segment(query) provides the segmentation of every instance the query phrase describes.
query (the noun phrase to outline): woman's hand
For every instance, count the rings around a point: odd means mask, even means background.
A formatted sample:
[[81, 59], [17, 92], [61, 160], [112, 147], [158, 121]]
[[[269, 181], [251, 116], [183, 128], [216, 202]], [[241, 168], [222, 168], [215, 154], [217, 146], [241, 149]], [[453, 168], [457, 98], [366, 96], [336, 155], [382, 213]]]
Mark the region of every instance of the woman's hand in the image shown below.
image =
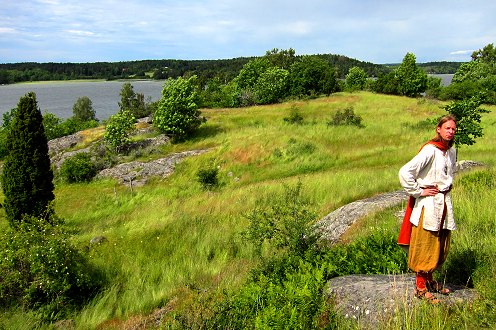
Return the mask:
[[438, 190], [437, 186], [430, 186], [432, 187], [427, 187], [422, 189], [421, 196], [434, 196], [439, 193], [439, 188]]

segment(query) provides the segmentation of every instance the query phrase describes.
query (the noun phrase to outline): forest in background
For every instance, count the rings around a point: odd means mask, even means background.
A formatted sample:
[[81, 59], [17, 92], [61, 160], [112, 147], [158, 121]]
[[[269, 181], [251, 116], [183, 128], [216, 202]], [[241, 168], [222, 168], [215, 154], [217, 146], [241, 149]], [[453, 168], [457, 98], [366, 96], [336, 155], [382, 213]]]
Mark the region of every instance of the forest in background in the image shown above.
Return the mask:
[[[206, 60], [186, 60], [172, 59], [113, 62], [78, 63], [41, 63], [33, 62], [0, 64], [0, 84], [7, 84], [30, 81], [64, 80], [83, 79], [104, 79], [108, 80], [121, 79], [154, 79], [158, 80], [181, 77], [187, 75], [197, 75], [199, 79], [205, 81], [215, 78], [225, 82], [232, 80], [239, 72], [245, 64], [258, 57], [241, 57], [230, 59]], [[329, 62], [336, 70], [338, 77], [343, 79], [351, 67], [361, 67], [369, 77], [377, 77], [387, 73], [400, 64], [375, 64], [354, 59], [342, 55], [328, 54], [318, 54], [317, 56]], [[463, 62], [430, 62], [417, 65], [427, 73], [455, 73]], [[298, 58], [302, 56], [294, 56]]]

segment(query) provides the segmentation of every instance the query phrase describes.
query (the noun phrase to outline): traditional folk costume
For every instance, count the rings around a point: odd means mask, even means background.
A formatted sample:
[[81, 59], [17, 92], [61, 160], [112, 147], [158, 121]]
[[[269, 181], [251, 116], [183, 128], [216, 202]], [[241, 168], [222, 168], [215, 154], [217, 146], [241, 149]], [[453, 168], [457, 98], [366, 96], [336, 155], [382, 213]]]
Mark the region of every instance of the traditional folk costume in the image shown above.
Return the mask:
[[[418, 292], [426, 292], [427, 288], [442, 293], [449, 293], [449, 290], [445, 289], [432, 279], [432, 274], [435, 269], [440, 268], [446, 259], [449, 249], [451, 231], [456, 229], [450, 192], [453, 181], [456, 159], [456, 150], [441, 142], [428, 141], [421, 149], [417, 155], [400, 169], [399, 174], [400, 183], [410, 196], [398, 241], [399, 246], [408, 246], [408, 267], [416, 273], [416, 284]], [[440, 192], [434, 196], [421, 196], [422, 189], [436, 186]]]

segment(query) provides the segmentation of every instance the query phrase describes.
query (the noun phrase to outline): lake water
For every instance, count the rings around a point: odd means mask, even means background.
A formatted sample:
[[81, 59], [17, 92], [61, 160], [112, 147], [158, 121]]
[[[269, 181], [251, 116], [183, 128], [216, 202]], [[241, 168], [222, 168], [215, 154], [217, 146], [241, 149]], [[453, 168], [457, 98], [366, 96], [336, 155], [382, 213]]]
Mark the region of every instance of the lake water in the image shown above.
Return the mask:
[[[66, 81], [64, 82], [46, 82], [26, 83], [7, 85], [0, 85], [0, 123], [2, 120], [2, 114], [9, 111], [17, 106], [19, 99], [27, 93], [32, 91], [36, 93], [39, 108], [41, 109], [42, 113], [49, 112], [54, 114], [60, 118], [67, 119], [73, 115], [72, 108], [77, 99], [81, 97], [86, 96], [90, 98], [98, 119], [105, 120], [117, 112], [119, 108], [118, 103], [120, 100], [120, 92], [124, 81]], [[155, 101], [160, 99], [163, 86], [165, 81], [146, 80], [130, 81], [136, 94], [141, 93], [145, 96], [145, 100]], [[443, 86], [450, 85], [453, 74], [437, 74], [431, 76], [441, 77]]]
[[[72, 108], [77, 99], [84, 96], [89, 97], [96, 113], [96, 117], [101, 120], [107, 119], [118, 111], [120, 99], [120, 91], [125, 81], [66, 81], [64, 82], [46, 82], [26, 83], [6, 85], [0, 85], [0, 122], [2, 114], [9, 111], [17, 106], [20, 98], [29, 92], [35, 92], [39, 107], [42, 113], [48, 112], [52, 113], [61, 118], [66, 119], [73, 115]], [[145, 101], [155, 101], [160, 99], [163, 86], [165, 81], [145, 80], [129, 81], [132, 85], [135, 93], [142, 93], [145, 97]]]
[[446, 86], [450, 85], [454, 74], [429, 74], [429, 76], [438, 77], [436, 78], [441, 78], [441, 84], [442, 86]]

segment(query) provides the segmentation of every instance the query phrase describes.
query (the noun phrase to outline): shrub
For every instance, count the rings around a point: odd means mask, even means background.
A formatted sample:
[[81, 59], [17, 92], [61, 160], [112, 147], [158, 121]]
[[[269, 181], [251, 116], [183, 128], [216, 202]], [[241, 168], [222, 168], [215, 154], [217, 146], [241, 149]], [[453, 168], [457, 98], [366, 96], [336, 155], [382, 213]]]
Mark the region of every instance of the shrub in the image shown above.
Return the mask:
[[309, 204], [302, 196], [302, 184], [298, 183], [295, 187], [286, 186], [284, 196], [270, 196], [258, 200], [255, 207], [246, 217], [249, 221], [249, 227], [243, 234], [246, 240], [252, 243], [257, 250], [258, 255], [262, 255], [262, 249], [265, 243], [269, 245], [272, 250], [276, 250], [286, 251], [291, 254], [302, 255], [315, 244], [317, 237], [315, 232], [311, 227], [310, 223], [315, 219], [315, 214], [307, 208]]
[[475, 171], [467, 174], [460, 178], [459, 183], [463, 186], [467, 188], [476, 190], [486, 187], [492, 189], [496, 186], [496, 175], [491, 171]]
[[96, 174], [96, 165], [92, 162], [91, 157], [88, 153], [78, 153], [64, 161], [60, 168], [60, 175], [66, 182], [70, 183], [83, 182], [87, 182], [91, 180]]
[[327, 124], [330, 126], [352, 125], [356, 126], [360, 128], [364, 127], [361, 116], [358, 115], [354, 113], [353, 107], [349, 107], [343, 110], [344, 111], [339, 110]]
[[403, 273], [407, 272], [407, 259], [402, 249], [397, 246], [397, 237], [383, 232], [374, 232], [373, 234], [348, 245], [336, 246], [323, 256], [327, 265], [326, 277], [331, 278], [339, 276], [354, 274], [380, 274]]
[[79, 131], [85, 130], [85, 129], [97, 127], [99, 124], [96, 119], [92, 119], [85, 121], [83, 121], [74, 117], [69, 118], [65, 121], [53, 114], [48, 112], [43, 115], [43, 124], [48, 141], [50, 140], [73, 134]]
[[56, 218], [52, 213], [48, 219], [41, 217], [25, 217], [20, 225], [15, 231], [10, 229], [0, 234], [0, 274], [2, 274], [0, 282], [0, 305], [6, 307], [17, 305], [34, 310], [43, 320], [51, 320], [63, 317], [74, 308], [84, 303], [100, 289], [104, 282], [100, 273], [90, 264], [82, 253], [71, 243], [61, 220]]
[[402, 126], [403, 126], [410, 129], [425, 130], [431, 130], [433, 126], [436, 126], [438, 121], [437, 119], [427, 118], [428, 119], [421, 120], [415, 123], [403, 123]]
[[299, 141], [293, 138], [290, 138], [287, 143], [286, 147], [282, 148], [283, 149], [278, 148], [274, 149], [272, 154], [274, 157], [284, 161], [292, 161], [295, 159], [313, 154], [317, 148], [313, 143], [309, 142]]
[[197, 178], [203, 189], [209, 190], [214, 188], [218, 186], [219, 185], [218, 178], [218, 169], [216, 168], [211, 168], [207, 169], [200, 169], [197, 174]]
[[115, 114], [110, 117], [107, 123], [105, 130], [104, 139], [117, 153], [121, 147], [130, 142], [129, 136], [131, 132], [135, 129], [135, 118], [129, 110], [121, 110]]
[[375, 232], [370, 236], [348, 245], [335, 246], [325, 250], [308, 249], [305, 254], [300, 256], [289, 253], [277, 258], [272, 258], [263, 262], [261, 266], [254, 270], [248, 282], [237, 292], [226, 293], [225, 299], [217, 304], [214, 316], [207, 320], [206, 328], [239, 329], [251, 328], [306, 329], [336, 329], [338, 323], [342, 321], [336, 313], [324, 299], [322, 292], [328, 280], [333, 277], [352, 274], [384, 274], [403, 273], [407, 271], [407, 259], [404, 252], [397, 245], [396, 236], [382, 232]]
[[450, 85], [443, 88], [441, 90], [438, 97], [441, 100], [460, 100], [467, 99], [473, 96], [479, 94], [480, 88], [477, 82], [469, 81], [465, 81], [463, 82], [452, 82]]
[[292, 106], [290, 110], [290, 113], [288, 117], [284, 117], [283, 120], [288, 123], [291, 124], [300, 125], [302, 124], [304, 119], [299, 112], [299, 111], [298, 107], [294, 106]]
[[443, 268], [443, 273], [445, 273], [450, 283], [458, 285], [464, 285], [469, 287], [473, 287], [473, 277], [476, 270], [481, 264], [480, 260], [481, 258], [481, 253], [475, 249], [460, 249], [455, 247], [450, 253], [450, 257], [447, 259], [445, 264]]
[[427, 83], [427, 88], [425, 94], [426, 97], [434, 99], [437, 99], [441, 93], [441, 92], [443, 88], [441, 85], [441, 78], [434, 77], [430, 76], [428, 76]]

